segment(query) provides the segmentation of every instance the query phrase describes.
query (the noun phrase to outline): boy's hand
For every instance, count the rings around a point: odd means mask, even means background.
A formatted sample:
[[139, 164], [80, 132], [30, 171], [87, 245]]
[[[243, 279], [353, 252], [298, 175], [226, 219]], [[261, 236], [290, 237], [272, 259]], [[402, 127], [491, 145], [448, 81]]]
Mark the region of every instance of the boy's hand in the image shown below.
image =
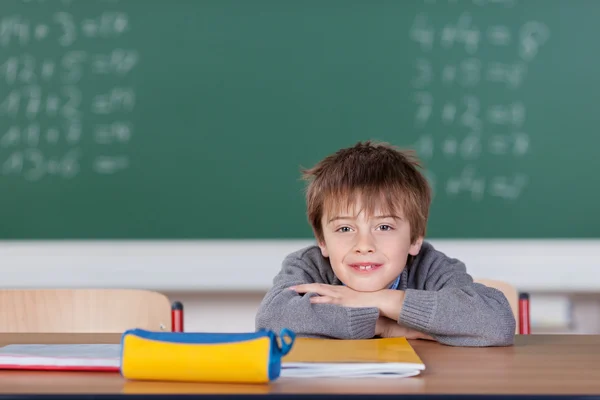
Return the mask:
[[359, 292], [342, 285], [331, 285], [315, 283], [303, 284], [288, 288], [299, 293], [315, 293], [320, 296], [311, 297], [311, 303], [331, 304], [335, 304], [348, 307], [374, 307], [379, 309], [381, 315], [396, 320], [399, 316], [402, 306], [404, 298], [404, 292], [399, 290], [388, 290], [386, 289], [374, 292]]
[[406, 339], [420, 339], [435, 340], [431, 336], [410, 328], [403, 326], [392, 320], [388, 318], [384, 317], [379, 317], [376, 323], [375, 335], [384, 338], [402, 337], [406, 337]]
[[334, 304], [350, 307], [374, 307], [379, 308], [381, 292], [359, 292], [342, 285], [332, 285], [315, 283], [303, 284], [288, 288], [299, 293], [315, 293], [320, 296], [311, 297], [311, 303]]

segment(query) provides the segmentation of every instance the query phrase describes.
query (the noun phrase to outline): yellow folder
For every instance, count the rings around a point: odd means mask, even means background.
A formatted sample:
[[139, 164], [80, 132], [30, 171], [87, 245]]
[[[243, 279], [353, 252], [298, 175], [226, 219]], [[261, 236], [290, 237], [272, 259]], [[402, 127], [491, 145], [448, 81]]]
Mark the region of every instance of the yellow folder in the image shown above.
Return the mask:
[[294, 346], [288, 354], [282, 358], [282, 364], [281, 377], [383, 377], [387, 376], [400, 377], [415, 376], [425, 369], [425, 365], [408, 341], [403, 337], [397, 338], [388, 338], [357, 340], [346, 340], [303, 338], [296, 338]]

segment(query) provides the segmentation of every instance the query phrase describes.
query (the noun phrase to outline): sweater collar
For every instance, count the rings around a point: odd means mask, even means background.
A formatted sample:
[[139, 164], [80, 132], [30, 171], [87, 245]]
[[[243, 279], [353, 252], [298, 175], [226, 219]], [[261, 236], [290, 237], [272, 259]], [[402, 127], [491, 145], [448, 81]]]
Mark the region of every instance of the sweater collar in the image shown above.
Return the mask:
[[[389, 289], [394, 290], [404, 290], [407, 288], [408, 272], [406, 267], [402, 272], [390, 286]], [[338, 277], [334, 275], [334, 284], [342, 285], [346, 286], [337, 278]]]

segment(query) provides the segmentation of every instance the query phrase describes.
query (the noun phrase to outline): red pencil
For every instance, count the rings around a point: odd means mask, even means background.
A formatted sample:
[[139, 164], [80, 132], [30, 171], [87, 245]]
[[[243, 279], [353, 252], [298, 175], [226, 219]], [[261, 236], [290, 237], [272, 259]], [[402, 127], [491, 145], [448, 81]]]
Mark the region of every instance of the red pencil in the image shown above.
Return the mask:
[[520, 334], [530, 334], [531, 331], [530, 326], [530, 302], [528, 293], [520, 293], [519, 300], [519, 330]]
[[184, 323], [183, 306], [181, 302], [177, 301], [172, 304], [172, 332], [184, 332]]

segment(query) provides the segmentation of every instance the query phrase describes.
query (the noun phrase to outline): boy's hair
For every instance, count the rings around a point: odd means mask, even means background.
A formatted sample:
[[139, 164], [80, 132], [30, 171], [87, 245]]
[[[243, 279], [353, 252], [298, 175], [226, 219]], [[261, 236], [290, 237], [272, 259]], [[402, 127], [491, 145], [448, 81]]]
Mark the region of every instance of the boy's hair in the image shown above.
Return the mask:
[[381, 142], [366, 141], [338, 151], [322, 160], [313, 167], [302, 171], [303, 179], [309, 181], [306, 190], [307, 216], [318, 241], [323, 242], [322, 216], [326, 213], [335, 214], [346, 207], [350, 208], [359, 199], [364, 210], [371, 217], [377, 207], [382, 207], [381, 211], [387, 214], [398, 215], [402, 212], [410, 225], [411, 243], [415, 242], [417, 238], [425, 235], [431, 197], [431, 190], [425, 177], [418, 170], [421, 166], [413, 151], [399, 149], [387, 143]]

